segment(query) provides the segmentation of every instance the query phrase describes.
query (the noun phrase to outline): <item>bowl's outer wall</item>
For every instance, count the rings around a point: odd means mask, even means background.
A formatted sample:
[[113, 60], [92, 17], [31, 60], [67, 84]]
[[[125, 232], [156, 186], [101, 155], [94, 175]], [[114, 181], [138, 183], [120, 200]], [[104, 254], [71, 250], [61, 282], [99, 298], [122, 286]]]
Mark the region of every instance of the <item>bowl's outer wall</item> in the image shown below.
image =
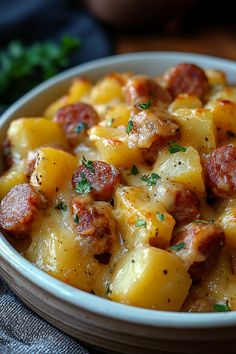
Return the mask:
[[[75, 337], [87, 342], [107, 349], [119, 351], [125, 353], [159, 353], [170, 351], [192, 353], [236, 353], [232, 348], [236, 347], [236, 313], [220, 314], [179, 314], [137, 309], [109, 302], [63, 284], [37, 269], [19, 255], [8, 243], [0, 234], [0, 273], [18, 295], [34, 310], [50, 322]], [[190, 62], [195, 63], [205, 68], [214, 68], [225, 71], [230, 82], [234, 83], [236, 76], [236, 64], [226, 60], [204, 56], [185, 53], [142, 53], [136, 54], [116, 56], [99, 60], [73, 68], [40, 85], [17, 102], [4, 113], [0, 122], [0, 142], [4, 139], [7, 129], [11, 120], [22, 117], [41, 116], [43, 111], [51, 102], [65, 93], [74, 77], [82, 76], [94, 81], [113, 71], [131, 71], [137, 73], [143, 73], [153, 76], [163, 73], [167, 68], [180, 62]], [[227, 347], [223, 340], [227, 340]], [[1, 170], [3, 165], [1, 160]]]

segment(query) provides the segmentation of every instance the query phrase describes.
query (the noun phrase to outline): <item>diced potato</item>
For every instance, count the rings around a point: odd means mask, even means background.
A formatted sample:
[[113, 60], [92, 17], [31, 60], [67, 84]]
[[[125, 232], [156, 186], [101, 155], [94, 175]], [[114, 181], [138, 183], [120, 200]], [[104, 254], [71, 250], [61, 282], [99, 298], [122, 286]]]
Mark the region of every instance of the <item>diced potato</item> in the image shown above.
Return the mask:
[[216, 129], [212, 114], [210, 110], [201, 108], [197, 109], [187, 109], [183, 108], [175, 111], [174, 113], [175, 121], [179, 124], [180, 128], [180, 133], [181, 135], [180, 140], [181, 144], [186, 145], [190, 145], [197, 149], [199, 153], [208, 153], [216, 148]]
[[225, 234], [226, 240], [226, 244], [230, 247], [236, 248], [236, 199], [230, 199], [225, 206], [223, 211], [218, 220], [218, 221], [223, 229]]
[[105, 126], [114, 127], [114, 128], [119, 126], [122, 125], [126, 127], [128, 124], [128, 123], [130, 116], [130, 109], [127, 105], [123, 104], [118, 104], [108, 109], [107, 114], [106, 112], [104, 124]]
[[179, 109], [184, 108], [194, 109], [195, 108], [200, 108], [202, 107], [202, 103], [200, 99], [197, 97], [192, 95], [186, 94], [179, 94], [175, 99], [170, 105], [169, 108], [169, 112], [172, 113]]
[[26, 182], [27, 180], [26, 176], [24, 172], [25, 169], [24, 162], [22, 161], [16, 164], [15, 164], [7, 171], [0, 176], [0, 200], [9, 192], [11, 188], [18, 184]]
[[122, 98], [122, 86], [120, 82], [116, 79], [111, 76], [108, 76], [103, 79], [94, 86], [93, 87], [91, 93], [91, 103], [94, 104], [104, 104], [109, 102], [114, 99], [118, 99]]
[[52, 198], [58, 190], [63, 187], [66, 182], [71, 179], [73, 173], [78, 165], [77, 158], [69, 153], [61, 150], [48, 147], [39, 148], [38, 152], [34, 170], [31, 176], [30, 183], [35, 187], [47, 197]]
[[233, 102], [236, 103], [236, 87], [226, 86], [221, 89], [216, 91], [210, 99], [211, 100], [217, 100], [219, 99], [224, 100], [228, 100]]
[[11, 151], [14, 159], [20, 159], [25, 158], [30, 150], [33, 150], [43, 145], [47, 145], [56, 144], [60, 145], [64, 147], [69, 147], [64, 133], [61, 127], [55, 122], [48, 120], [44, 118], [22, 118], [11, 122], [11, 123], [7, 133], [7, 136], [10, 141], [11, 145]]
[[203, 197], [205, 193], [205, 186], [202, 167], [199, 154], [196, 149], [190, 146], [185, 152], [181, 151], [171, 154], [168, 149], [164, 149], [161, 153], [154, 166], [153, 171], [159, 175], [170, 179], [171, 181], [183, 184], [194, 192], [200, 197]]
[[82, 78], [78, 78], [74, 80], [69, 90], [68, 97], [68, 104], [72, 104], [77, 102], [81, 100], [84, 97], [82, 96], [88, 95], [91, 90], [92, 86], [91, 82], [90, 82], [87, 80]]
[[129, 249], [141, 244], [150, 244], [156, 247], [165, 248], [169, 245], [175, 223], [174, 218], [166, 211], [161, 203], [150, 200], [144, 188], [140, 187], [121, 187], [117, 189], [115, 196], [115, 204], [116, 218], [118, 222], [119, 228], [126, 247]]
[[68, 105], [68, 96], [65, 96], [61, 97], [49, 105], [44, 112], [44, 117], [48, 119], [52, 119], [58, 110]]
[[109, 163], [113, 164], [117, 167], [127, 167], [131, 166], [135, 162], [142, 161], [142, 156], [141, 152], [139, 148], [128, 144], [128, 136], [125, 131], [114, 128], [105, 127], [101, 126], [93, 126], [88, 132], [91, 142], [95, 145], [103, 160]]
[[212, 69], [208, 69], [204, 71], [208, 79], [210, 85], [226, 85], [227, 82], [225, 73], [223, 71]]
[[207, 107], [211, 110], [216, 127], [217, 131], [217, 135], [218, 139], [220, 142], [225, 140], [229, 138], [234, 135], [236, 136], [236, 103], [228, 100], [217, 99], [219, 100], [214, 101], [210, 101], [207, 105]]
[[160, 310], [173, 311], [179, 311], [188, 293], [191, 284], [191, 280], [179, 257], [164, 250], [151, 247], [138, 247], [125, 255], [118, 264], [112, 277], [111, 292], [108, 296], [113, 300], [119, 302], [135, 306]]

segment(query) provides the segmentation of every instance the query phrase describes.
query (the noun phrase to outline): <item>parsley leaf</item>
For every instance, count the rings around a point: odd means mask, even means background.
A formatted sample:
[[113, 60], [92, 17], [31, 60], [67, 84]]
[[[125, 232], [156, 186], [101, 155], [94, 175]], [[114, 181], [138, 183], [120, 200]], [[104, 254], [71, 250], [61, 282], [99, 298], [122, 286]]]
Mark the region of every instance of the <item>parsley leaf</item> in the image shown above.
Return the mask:
[[157, 212], [157, 217], [161, 222], [164, 221], [165, 216], [164, 215], [163, 213]]
[[58, 202], [58, 203], [55, 207], [55, 209], [59, 210], [63, 210], [65, 212], [67, 210], [67, 206], [65, 202], [62, 201]]
[[112, 125], [115, 119], [113, 118], [111, 118], [107, 120], [107, 125], [106, 123], [107, 127], [112, 127]]
[[156, 185], [157, 181], [157, 180], [161, 178], [158, 174], [154, 173], [151, 173], [150, 177], [149, 175], [144, 175], [141, 179], [142, 181], [147, 182], [148, 187], [149, 186], [154, 185]]
[[129, 135], [133, 128], [133, 122], [134, 121], [130, 120], [128, 122], [127, 130], [126, 128], [126, 133]]
[[136, 165], [132, 165], [130, 172], [128, 175], [135, 175], [139, 174], [139, 171]]
[[227, 302], [224, 304], [214, 304], [213, 307], [213, 311], [216, 312], [226, 312], [231, 311], [230, 307], [229, 307]]
[[175, 142], [172, 142], [169, 147], [168, 149], [170, 154], [171, 154], [182, 151], [182, 152], [186, 152], [187, 148], [186, 148], [182, 146], [181, 146]]
[[174, 245], [170, 247], [169, 248], [169, 249], [174, 251], [178, 251], [184, 248], [185, 246], [185, 242], [181, 242], [181, 243]]
[[141, 109], [146, 110], [150, 108], [153, 103], [154, 102], [150, 99], [145, 103], [140, 103], [139, 106]]
[[84, 130], [88, 128], [88, 125], [86, 123], [82, 122], [77, 125], [79, 126], [76, 126], [75, 131], [75, 132], [79, 134], [80, 133]]
[[145, 220], [141, 219], [137, 220], [137, 221], [135, 225], [137, 227], [145, 227], [146, 229], [146, 224], [147, 224]]
[[86, 167], [93, 173], [95, 173], [95, 170], [93, 165], [93, 161], [89, 160], [88, 160], [83, 156], [82, 160], [82, 164]]
[[108, 295], [112, 293], [111, 287], [111, 283], [109, 282], [107, 282], [105, 287], [106, 289], [107, 296]]
[[76, 214], [74, 215], [73, 216], [73, 220], [77, 225], [79, 222], [79, 218], [77, 214]]
[[76, 184], [75, 191], [80, 194], [85, 194], [89, 193], [93, 189], [90, 183], [87, 179], [84, 173], [81, 173], [81, 180]]

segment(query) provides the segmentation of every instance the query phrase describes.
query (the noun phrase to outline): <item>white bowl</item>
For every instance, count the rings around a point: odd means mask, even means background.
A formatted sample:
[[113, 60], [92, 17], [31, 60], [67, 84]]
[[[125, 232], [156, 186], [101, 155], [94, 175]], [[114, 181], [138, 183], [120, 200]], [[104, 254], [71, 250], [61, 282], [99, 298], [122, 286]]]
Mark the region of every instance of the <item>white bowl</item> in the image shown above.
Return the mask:
[[[202, 314], [165, 312], [137, 308], [120, 304], [89, 294], [65, 284], [38, 269], [19, 254], [0, 233], [0, 274], [20, 298], [38, 314], [63, 331], [80, 340], [102, 348], [108, 352], [116, 352], [141, 354], [146, 353], [213, 353], [236, 353], [236, 312]], [[236, 64], [231, 61], [207, 56], [184, 53], [159, 52], [119, 55], [94, 61], [71, 69], [40, 85], [15, 103], [2, 116], [0, 122], [0, 142], [3, 141], [7, 128], [11, 120], [24, 116], [40, 115], [47, 105], [66, 91], [72, 78], [79, 75], [95, 80], [112, 71], [130, 71], [152, 75], [157, 75], [179, 62], [193, 62], [204, 68], [216, 68], [225, 71], [231, 83], [236, 77]]]

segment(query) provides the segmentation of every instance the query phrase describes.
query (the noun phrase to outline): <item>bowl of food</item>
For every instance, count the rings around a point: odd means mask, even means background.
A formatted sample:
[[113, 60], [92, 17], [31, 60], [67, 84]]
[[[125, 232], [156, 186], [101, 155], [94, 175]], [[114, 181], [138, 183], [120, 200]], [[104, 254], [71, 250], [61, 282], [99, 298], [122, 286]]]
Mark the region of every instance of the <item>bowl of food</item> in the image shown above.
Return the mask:
[[1, 116], [0, 127], [1, 154], [0, 203], [0, 274], [20, 298], [39, 315], [71, 336], [109, 352], [134, 353], [211, 353], [234, 353], [236, 321], [236, 252], [236, 169], [236, 89], [233, 85], [236, 72], [236, 63], [227, 60], [194, 54], [162, 52], [129, 54], [100, 59], [71, 69], [40, 85], [15, 103]]

